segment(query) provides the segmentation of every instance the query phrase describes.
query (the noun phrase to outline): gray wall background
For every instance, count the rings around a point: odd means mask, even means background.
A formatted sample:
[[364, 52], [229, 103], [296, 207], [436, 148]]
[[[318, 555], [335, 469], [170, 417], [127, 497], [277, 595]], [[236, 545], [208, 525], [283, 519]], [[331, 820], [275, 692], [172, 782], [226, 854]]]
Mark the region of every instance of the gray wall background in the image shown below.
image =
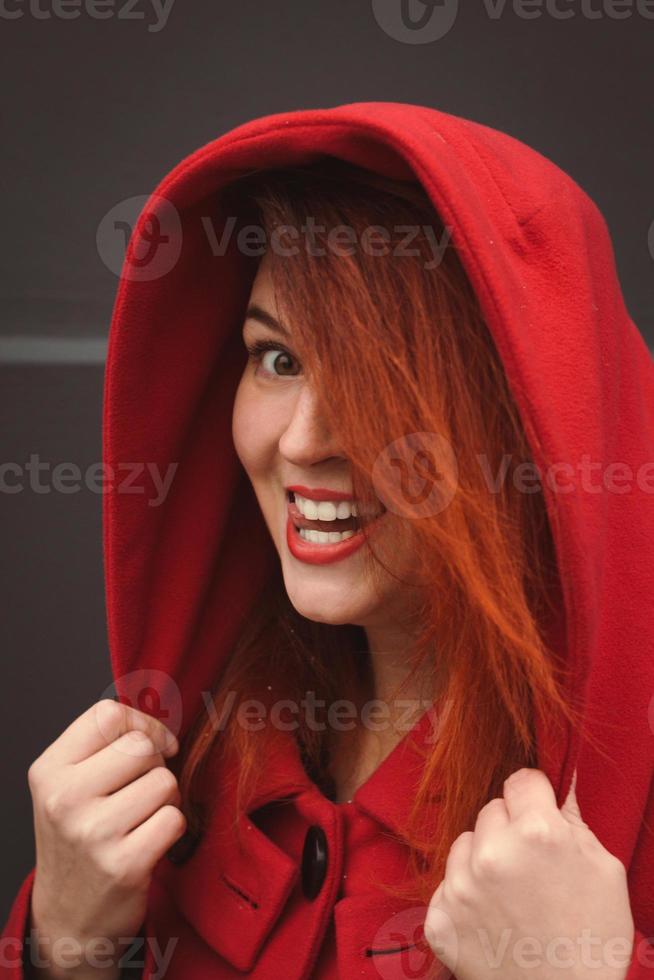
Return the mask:
[[[214, 0], [174, 0], [164, 25], [151, 0], [138, 0], [127, 17], [124, 0], [101, 8], [106, 19], [98, 19], [85, 2], [57, 9], [55, 0], [5, 0], [1, 13], [2, 192], [0, 374], [3, 460], [25, 465], [32, 453], [51, 467], [65, 460], [83, 469], [101, 459], [101, 415], [104, 348], [117, 281], [96, 250], [96, 231], [103, 216], [119, 201], [150, 192], [164, 174], [186, 154], [243, 121], [272, 112], [366, 100], [395, 100], [429, 105], [500, 128], [535, 147], [568, 171], [595, 200], [608, 220], [628, 309], [652, 348], [654, 341], [653, 257], [647, 241], [654, 215], [654, 124], [654, 3], [602, 0], [544, 0], [541, 8], [488, 0], [460, 4], [450, 31], [428, 43], [407, 43], [379, 25], [399, 8], [400, 0], [332, 0], [219, 3]], [[5, 920], [16, 888], [33, 863], [32, 813], [25, 773], [31, 761], [84, 709], [99, 698], [111, 679], [105, 629], [101, 539], [101, 496], [90, 491], [39, 494], [28, 488], [3, 495], [2, 781], [3, 786], [0, 919]], [[424, 8], [420, 0], [411, 0], [416, 18]]]

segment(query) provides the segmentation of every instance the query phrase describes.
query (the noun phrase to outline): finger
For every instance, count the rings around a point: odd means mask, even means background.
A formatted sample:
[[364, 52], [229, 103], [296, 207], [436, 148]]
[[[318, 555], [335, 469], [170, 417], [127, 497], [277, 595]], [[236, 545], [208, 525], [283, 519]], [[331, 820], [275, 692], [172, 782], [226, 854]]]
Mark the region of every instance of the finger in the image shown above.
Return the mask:
[[470, 862], [470, 856], [472, 849], [472, 840], [474, 835], [472, 831], [466, 831], [459, 835], [452, 844], [446, 860], [444, 879], [444, 886], [450, 881], [461, 874], [467, 874]]
[[186, 819], [182, 811], [170, 805], [163, 805], [152, 816], [126, 835], [123, 839], [124, 853], [128, 855], [131, 863], [142, 874], [149, 873], [155, 864], [185, 832], [187, 825]]
[[457, 929], [453, 920], [440, 903], [440, 899], [444, 884], [442, 881], [431, 899], [426, 915], [423, 927], [424, 936], [436, 959], [437, 974], [429, 973], [438, 980], [452, 977], [458, 960], [459, 942]]
[[560, 811], [566, 821], [575, 826], [590, 829], [587, 823], [583, 820], [576, 796], [576, 785], [577, 769], [575, 768], [573, 774], [572, 780], [569, 791]]
[[102, 801], [98, 812], [99, 820], [103, 821], [113, 834], [122, 836], [139, 826], [164, 805], [180, 806], [181, 796], [175, 777], [166, 767], [156, 767]]
[[485, 805], [479, 812], [476, 820], [472, 845], [472, 853], [475, 855], [497, 846], [499, 834], [509, 826], [510, 822], [509, 816], [505, 802], [503, 798], [494, 798]]
[[545, 773], [537, 769], [522, 768], [511, 775], [504, 783], [503, 796], [510, 822], [517, 820], [527, 812], [539, 811], [545, 818], [554, 818], [559, 816], [559, 809], [553, 787]]
[[79, 762], [90, 757], [124, 734], [131, 730], [143, 731], [151, 738], [157, 750], [166, 755], [173, 755], [178, 749], [178, 742], [173, 733], [157, 719], [138, 710], [107, 698], [95, 703], [85, 712], [71, 723], [64, 731], [44, 752], [43, 756], [59, 764], [70, 764]]
[[91, 757], [75, 764], [72, 775], [86, 798], [102, 797], [115, 792], [155, 766], [166, 766], [163, 754], [155, 750], [153, 744], [144, 733], [139, 733], [140, 740], [135, 737], [136, 733], [131, 732], [121, 736]]
[[433, 894], [430, 900], [429, 904], [429, 908], [437, 907], [441, 899], [444, 887], [444, 878], [439, 884]]

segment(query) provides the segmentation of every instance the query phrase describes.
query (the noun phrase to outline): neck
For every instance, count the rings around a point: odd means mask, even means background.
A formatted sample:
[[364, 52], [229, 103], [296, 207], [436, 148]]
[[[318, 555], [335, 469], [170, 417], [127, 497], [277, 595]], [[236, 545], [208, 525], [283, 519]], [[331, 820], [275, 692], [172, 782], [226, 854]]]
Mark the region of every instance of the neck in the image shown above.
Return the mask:
[[408, 713], [410, 704], [411, 717], [414, 722], [424, 712], [434, 698], [433, 660], [427, 657], [413, 670], [414, 661], [412, 655], [416, 640], [415, 633], [395, 627], [366, 627], [373, 688], [372, 698], [382, 701], [386, 706], [390, 720], [395, 721]]

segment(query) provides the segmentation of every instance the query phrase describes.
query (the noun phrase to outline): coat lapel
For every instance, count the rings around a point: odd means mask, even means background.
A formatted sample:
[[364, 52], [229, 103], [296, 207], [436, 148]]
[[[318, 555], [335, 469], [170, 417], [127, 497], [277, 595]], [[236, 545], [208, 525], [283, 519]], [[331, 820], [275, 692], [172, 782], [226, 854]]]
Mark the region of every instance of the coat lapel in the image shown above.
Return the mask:
[[[348, 854], [344, 852], [342, 811], [325, 797], [304, 770], [296, 741], [290, 732], [281, 742], [260, 780], [257, 794], [246, 813], [239, 817], [235, 834], [234, 774], [208, 760], [201, 790], [210, 816], [204, 833], [188, 856], [177, 863], [164, 859], [157, 867], [157, 878], [184, 919], [211, 949], [239, 971], [251, 971], [263, 952], [266, 957], [278, 946], [281, 952], [289, 923], [284, 923], [285, 909], [296, 922], [302, 919], [301, 939], [296, 943], [298, 964], [318, 950], [330, 921], [334, 920], [339, 958], [359, 964], [361, 949], [372, 949], [390, 915], [401, 907], [376, 895], [338, 900], [342, 876], [348, 867]], [[426, 711], [370, 777], [353, 795], [353, 804], [383, 830], [397, 836], [408, 813], [434, 729], [433, 710]], [[301, 853], [307, 828], [318, 825], [326, 832], [329, 844], [328, 876], [318, 898], [311, 902], [301, 895]], [[285, 818], [297, 830], [284, 850], [262, 831], [250, 815], [270, 802], [291, 807]], [[352, 920], [346, 910], [355, 912], [363, 900], [363, 904]], [[363, 965], [373, 967], [365, 954]], [[285, 975], [290, 978], [293, 971], [288, 967]], [[401, 955], [412, 956], [410, 949]]]

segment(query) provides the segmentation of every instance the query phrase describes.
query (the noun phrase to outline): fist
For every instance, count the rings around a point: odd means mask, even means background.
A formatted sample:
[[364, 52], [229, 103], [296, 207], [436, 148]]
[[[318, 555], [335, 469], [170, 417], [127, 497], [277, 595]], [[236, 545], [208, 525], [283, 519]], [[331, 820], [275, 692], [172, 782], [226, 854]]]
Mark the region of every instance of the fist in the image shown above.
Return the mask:
[[445, 875], [431, 899], [424, 925], [425, 936], [438, 960], [460, 980], [550, 980], [555, 976], [586, 980], [624, 980], [628, 971], [634, 935], [625, 868], [618, 858], [606, 850], [581, 817], [575, 794], [576, 770], [568, 797], [559, 811], [551, 782], [540, 769], [518, 769], [504, 783], [503, 796], [490, 801], [480, 810], [473, 831], [464, 832], [453, 842], [446, 864]]
[[176, 737], [159, 721], [140, 711], [105, 698], [80, 715], [30, 766], [28, 780], [33, 802], [36, 851], [36, 869], [31, 904], [31, 927], [36, 931], [40, 956], [61, 970], [66, 964], [50, 961], [58, 939], [74, 940], [83, 955], [98, 938], [114, 941], [123, 936], [134, 936], [144, 919], [150, 880], [155, 864], [181, 835], [186, 827], [177, 781], [165, 762], [179, 750]]

